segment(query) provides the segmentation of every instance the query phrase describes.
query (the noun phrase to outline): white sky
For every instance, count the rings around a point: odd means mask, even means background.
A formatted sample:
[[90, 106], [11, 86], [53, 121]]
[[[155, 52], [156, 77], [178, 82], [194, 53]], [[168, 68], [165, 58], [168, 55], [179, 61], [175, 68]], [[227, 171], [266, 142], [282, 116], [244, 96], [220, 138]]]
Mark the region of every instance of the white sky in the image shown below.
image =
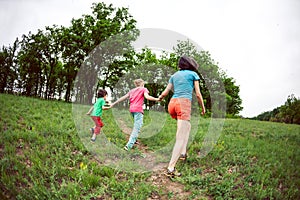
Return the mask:
[[[205, 50], [210, 52], [213, 59], [217, 62], [219, 67], [224, 70], [229, 77], [233, 77], [240, 88], [240, 95], [243, 101], [243, 110], [240, 114], [246, 117], [253, 117], [265, 111], [269, 111], [283, 104], [291, 93], [300, 96], [300, 4], [300, 0], [168, 0], [104, 0], [107, 4], [112, 3], [114, 7], [128, 7], [130, 13], [137, 22], [137, 27], [141, 29], [146, 28], [158, 28], [171, 30], [186, 36], [199, 45]], [[45, 26], [60, 25], [69, 26], [72, 18], [78, 18], [85, 14], [90, 14], [92, 2], [100, 2], [95, 0], [0, 0], [0, 46], [12, 45], [16, 38], [26, 34], [30, 31], [34, 32], [38, 29], [44, 30]]]

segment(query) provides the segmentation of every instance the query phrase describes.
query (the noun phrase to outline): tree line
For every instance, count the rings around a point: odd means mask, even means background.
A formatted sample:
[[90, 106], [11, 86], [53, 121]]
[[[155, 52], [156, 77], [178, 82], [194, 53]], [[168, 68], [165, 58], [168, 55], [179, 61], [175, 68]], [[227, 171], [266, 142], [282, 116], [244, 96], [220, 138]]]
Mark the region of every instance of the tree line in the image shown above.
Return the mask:
[[282, 122], [292, 124], [300, 124], [300, 99], [295, 97], [294, 93], [293, 95], [292, 93], [291, 95], [289, 95], [285, 103], [282, 105], [273, 109], [272, 111], [268, 111], [264, 112], [253, 118], [254, 119], [263, 121]]
[[[172, 53], [163, 52], [159, 57], [147, 47], [137, 52], [131, 44], [139, 37], [139, 31], [136, 27], [136, 21], [130, 14], [127, 8], [115, 8], [112, 4], [108, 5], [101, 3], [92, 3], [92, 14], [87, 14], [77, 19], [72, 19], [69, 27], [55, 25], [46, 27], [36, 33], [29, 32], [28, 34], [16, 39], [13, 45], [2, 47], [0, 51], [0, 92], [48, 99], [56, 99], [68, 102], [91, 103], [98, 88], [108, 88], [115, 94], [119, 94], [132, 86], [128, 83], [123, 83], [120, 89], [116, 85], [125, 77], [149, 79], [147, 87], [149, 88], [151, 95], [156, 96], [163, 90], [167, 83], [167, 78], [171, 74], [164, 74], [166, 70], [159, 70], [166, 66], [177, 71], [177, 65], [179, 57], [184, 54], [195, 58], [199, 65], [200, 85], [208, 112], [213, 110], [216, 116], [224, 114], [235, 116], [242, 110], [242, 101], [239, 95], [239, 88], [232, 77], [228, 77], [218, 66], [207, 51], [200, 51], [189, 41], [179, 41], [174, 46]], [[131, 73], [132, 69], [136, 73]]]

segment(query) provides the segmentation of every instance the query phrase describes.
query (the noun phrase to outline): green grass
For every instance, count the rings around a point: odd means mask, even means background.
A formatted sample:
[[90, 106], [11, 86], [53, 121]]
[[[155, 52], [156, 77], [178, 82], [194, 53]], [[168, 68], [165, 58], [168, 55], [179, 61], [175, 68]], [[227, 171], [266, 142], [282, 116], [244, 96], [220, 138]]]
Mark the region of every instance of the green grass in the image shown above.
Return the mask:
[[[139, 161], [144, 159], [142, 150], [136, 149], [128, 153], [122, 150], [127, 141], [125, 135], [122, 131], [118, 119], [123, 121], [125, 125], [131, 128], [133, 123], [128, 111], [109, 110], [104, 112], [103, 118], [104, 124], [103, 133], [93, 145], [89, 140], [90, 136], [88, 129], [94, 124], [86, 114], [90, 106], [74, 105], [62, 102], [41, 100], [37, 99], [0, 94], [0, 160], [0, 199], [132, 199], [149, 199], [153, 193], [163, 198], [177, 199], [175, 195], [165, 187], [159, 187], [148, 180], [155, 172], [143, 168], [138, 173]], [[277, 123], [254, 121], [243, 119], [226, 119], [221, 134], [212, 151], [202, 158], [199, 154], [203, 146], [202, 141], [210, 125], [210, 120], [200, 118], [198, 126], [189, 147], [189, 157], [186, 163], [178, 162], [177, 168], [183, 173], [182, 177], [172, 180], [175, 183], [183, 185], [185, 190], [190, 192], [189, 199], [201, 199], [205, 197], [213, 199], [300, 199], [300, 176], [299, 172], [300, 160], [300, 126]], [[176, 130], [176, 122], [167, 115], [151, 111], [145, 112], [143, 129], [140, 140], [146, 150], [156, 152], [157, 162], [166, 163], [170, 158], [170, 153], [172, 149]], [[109, 159], [112, 163], [108, 166]]]
[[[300, 195], [299, 191], [300, 181], [299, 172], [300, 160], [299, 156], [300, 152], [299, 146], [300, 142], [300, 127], [296, 125], [289, 125], [276, 123], [262, 122], [246, 120], [232, 120], [228, 119], [225, 123], [223, 132], [217, 144], [212, 152], [202, 160], [188, 160], [193, 167], [191, 171], [188, 165], [183, 167], [190, 176], [183, 177], [182, 182], [188, 186], [190, 190], [198, 189], [206, 192], [218, 199], [299, 199]], [[199, 176], [195, 176], [195, 172], [200, 172]]]

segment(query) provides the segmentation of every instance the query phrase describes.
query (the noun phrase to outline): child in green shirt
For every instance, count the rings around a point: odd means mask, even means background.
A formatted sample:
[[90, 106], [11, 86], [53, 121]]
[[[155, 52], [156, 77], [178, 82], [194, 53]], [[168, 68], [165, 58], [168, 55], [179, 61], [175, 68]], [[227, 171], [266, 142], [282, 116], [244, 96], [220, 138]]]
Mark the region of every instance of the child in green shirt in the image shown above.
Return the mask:
[[103, 89], [100, 89], [97, 94], [97, 98], [96, 102], [90, 109], [86, 114], [89, 115], [91, 115], [92, 120], [94, 121], [95, 125], [94, 127], [90, 129], [92, 133], [92, 136], [91, 141], [93, 142], [95, 141], [98, 134], [100, 134], [101, 129], [104, 125], [101, 118], [102, 116], [102, 111], [105, 110], [109, 109], [109, 107], [105, 107], [107, 95], [107, 91]]

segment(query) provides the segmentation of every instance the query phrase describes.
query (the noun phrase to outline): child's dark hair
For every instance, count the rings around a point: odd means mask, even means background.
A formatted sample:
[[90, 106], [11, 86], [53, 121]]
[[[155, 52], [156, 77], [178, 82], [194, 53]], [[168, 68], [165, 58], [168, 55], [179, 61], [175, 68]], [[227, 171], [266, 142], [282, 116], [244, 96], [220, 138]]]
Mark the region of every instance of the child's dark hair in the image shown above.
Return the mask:
[[107, 95], [107, 91], [103, 89], [99, 89], [97, 94], [97, 98], [99, 98], [103, 97]]

